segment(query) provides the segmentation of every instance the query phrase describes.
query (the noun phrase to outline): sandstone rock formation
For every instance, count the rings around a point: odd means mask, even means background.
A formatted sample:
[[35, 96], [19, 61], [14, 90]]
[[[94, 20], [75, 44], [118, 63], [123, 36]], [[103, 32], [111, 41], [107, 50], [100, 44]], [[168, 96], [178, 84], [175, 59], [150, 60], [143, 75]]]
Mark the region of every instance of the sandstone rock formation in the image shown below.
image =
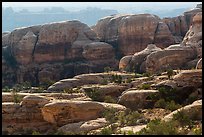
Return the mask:
[[97, 92], [98, 94], [97, 93], [98, 97], [98, 101], [104, 101], [105, 99], [105, 97], [109, 96], [117, 102], [118, 98], [121, 94], [126, 88], [125, 86], [117, 85], [93, 85], [91, 86], [83, 86], [81, 89], [82, 91], [86, 93], [93, 92]]
[[130, 55], [140, 51], [146, 48], [148, 44], [155, 44], [161, 48], [165, 48], [173, 44], [177, 44], [181, 43], [183, 38], [191, 25], [194, 15], [202, 11], [202, 6], [198, 6], [195, 8], [190, 10], [183, 13], [183, 15], [171, 18], [167, 18], [161, 19], [155, 15], [147, 14], [137, 14], [139, 15], [129, 14], [115, 15], [100, 19], [97, 23], [93, 28], [97, 35], [100, 40], [108, 43], [114, 46], [118, 51], [117, 55], [120, 56]]
[[140, 67], [141, 65], [145, 60], [147, 56], [153, 52], [157, 51], [161, 51], [163, 49], [156, 47], [157, 46], [153, 44], [149, 44], [145, 49], [139, 52], [137, 52], [132, 56], [126, 56], [121, 59], [119, 65], [119, 69], [125, 70], [129, 71], [140, 72], [142, 71]]
[[203, 58], [199, 59], [196, 65], [196, 69], [202, 69], [202, 59]]
[[94, 120], [92, 120], [79, 122], [77, 123], [73, 123], [65, 125], [59, 128], [58, 131], [65, 133], [76, 133], [74, 134], [78, 133], [78, 134], [82, 132], [88, 132], [92, 130], [94, 130], [105, 126], [109, 123], [104, 119], [106, 118], [98, 118]]
[[[166, 40], [166, 35], [168, 35], [168, 32], [164, 32], [166, 28], [165, 24], [161, 24], [158, 30], [157, 29], [158, 24], [160, 19], [157, 16], [149, 14], [139, 14], [137, 15], [118, 15], [112, 16], [99, 20], [97, 24], [93, 28], [97, 35], [101, 41], [104, 41], [113, 45], [118, 49], [119, 54], [124, 55], [130, 55], [140, 51], [147, 47], [146, 46], [146, 45], [154, 42], [155, 38], [155, 32], [157, 32], [157, 43], [159, 43], [159, 39], [162, 37]], [[167, 36], [167, 40], [171, 36]], [[170, 39], [170, 43], [172, 44], [172, 42]], [[162, 47], [164, 47], [163, 44]]]
[[[88, 74], [84, 74], [78, 75], [72, 78], [68, 79], [63, 79], [57, 82], [50, 86], [47, 90], [51, 92], [55, 92], [62, 91], [65, 89], [73, 88], [78, 86], [94, 84], [104, 84], [104, 80], [108, 80], [111, 79], [112, 75], [116, 75], [115, 74], [109, 73], [92, 73]], [[116, 74], [119, 75], [123, 78], [133, 77], [133, 75], [132, 74], [118, 73]]]
[[144, 108], [148, 106], [149, 107], [150, 107], [152, 103], [150, 100], [150, 103], [147, 97], [153, 95], [154, 93], [154, 95], [158, 93], [158, 91], [156, 90], [127, 90], [129, 91], [124, 91], [119, 99], [118, 103], [123, 105], [127, 107], [128, 108], [135, 109]]
[[42, 113], [41, 112], [41, 108], [42, 108], [44, 104], [49, 102], [48, 100], [42, 97], [30, 96], [25, 96], [21, 102], [21, 104], [17, 103], [10, 102], [2, 103], [2, 126], [3, 124], [2, 130], [3, 132], [7, 132], [7, 134], [11, 134], [15, 133], [16, 134], [24, 132], [24, 133], [29, 130], [34, 131], [45, 131], [49, 129], [51, 125], [43, 119]]
[[198, 58], [202, 58], [202, 12], [200, 12], [196, 14], [193, 18], [192, 25], [189, 30], [186, 34], [182, 42], [182, 45], [185, 46], [190, 46], [195, 47], [197, 52], [197, 56]]
[[[53, 23], [16, 29], [10, 33], [2, 35], [2, 46], [6, 48], [5, 50], [9, 53], [17, 67], [13, 75], [17, 76], [15, 82], [19, 83], [27, 81], [31, 82], [33, 85], [37, 85], [43, 82], [45, 79], [55, 81], [67, 77], [72, 77], [77, 74], [93, 72], [103, 71], [104, 67], [109, 66], [116, 69], [118, 61], [115, 58], [115, 52], [113, 47], [107, 43], [101, 42], [97, 40], [95, 32], [92, 30], [85, 24], [78, 21], [65, 21], [63, 22]], [[5, 57], [4, 53], [4, 60], [1, 60], [7, 62], [11, 61], [11, 58]], [[54, 74], [52, 73], [58, 71], [58, 74]], [[12, 69], [15, 69], [11, 66], [8, 66]], [[5, 69], [2, 73], [6, 73]]]
[[[184, 13], [184, 16], [185, 20], [188, 20], [192, 22], [192, 24], [186, 35], [185, 32], [181, 32], [180, 30], [185, 30], [183, 29], [182, 28], [182, 21], [180, 25], [179, 31], [178, 33], [177, 31], [175, 25], [168, 24], [171, 26], [174, 26], [175, 28], [171, 31], [175, 31], [175, 35], [183, 35], [185, 34], [185, 36], [181, 44], [173, 45], [170, 46], [162, 50], [158, 50], [155, 52], [150, 53], [146, 54], [145, 53], [147, 49], [144, 50], [138, 53], [135, 53], [133, 56], [131, 55], [123, 57], [120, 61], [119, 68], [123, 70], [129, 71], [133, 71], [132, 68], [134, 68], [134, 71], [142, 73], [143, 72], [148, 72], [152, 73], [162, 71], [164, 71], [170, 68], [172, 69], [176, 69], [181, 68], [185, 69], [191, 66], [191, 61], [202, 58], [202, 12], [200, 12], [200, 9], [195, 9], [188, 13]], [[160, 26], [165, 30], [167, 28], [164, 23], [160, 23]], [[160, 33], [159, 32], [158, 37], [161, 35], [162, 38], [163, 33]], [[133, 61], [134, 57], [136, 57], [136, 61]], [[194, 64], [193, 69], [197, 66]], [[167, 34], [167, 30], [166, 33], [163, 34], [165, 34], [170, 35], [170, 33]], [[187, 25], [188, 26], [190, 24], [186, 24], [183, 26]], [[165, 20], [163, 20], [167, 22], [169, 21]], [[141, 56], [136, 56], [138, 54]], [[190, 15], [185, 15], [185, 14], [189, 14]], [[164, 40], [163, 37], [162, 40]]]
[[168, 121], [172, 120], [173, 116], [174, 115], [180, 112], [180, 113], [182, 112], [186, 114], [190, 119], [195, 120], [202, 120], [202, 100], [198, 100], [189, 105], [183, 107], [179, 109], [174, 111], [163, 118], [164, 121]]

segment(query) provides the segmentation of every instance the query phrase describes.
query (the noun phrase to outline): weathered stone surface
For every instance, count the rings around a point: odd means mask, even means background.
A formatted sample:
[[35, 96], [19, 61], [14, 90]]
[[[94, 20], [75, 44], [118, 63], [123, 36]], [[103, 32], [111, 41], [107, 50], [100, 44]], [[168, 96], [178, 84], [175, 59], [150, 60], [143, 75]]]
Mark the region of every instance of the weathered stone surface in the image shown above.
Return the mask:
[[99, 20], [94, 29], [98, 36], [101, 40], [114, 45], [119, 49], [120, 54], [125, 55], [130, 55], [142, 50], [145, 48], [147, 44], [153, 43], [154, 39], [155, 32], [159, 21], [160, 20], [157, 16], [149, 14], [140, 14], [136, 15], [132, 14], [133, 15], [117, 15], [109, 17]]
[[100, 116], [100, 114], [104, 108], [103, 105], [100, 104], [96, 102], [86, 101], [64, 101], [62, 102], [53, 102], [45, 105], [42, 109], [42, 113], [45, 120], [51, 123], [59, 125], [64, 125], [70, 123], [82, 121], [94, 119]]
[[121, 76], [124, 80], [125, 79], [129, 77], [133, 77], [134, 76], [133, 74], [129, 74], [118, 72], [117, 73], [113, 72], [114, 73], [96, 73], [84, 74], [78, 75], [70, 79], [64, 79], [57, 82], [50, 86], [47, 90], [50, 91], [54, 92], [57, 91], [63, 91], [63, 89], [76, 87], [78, 86], [94, 84], [104, 84], [104, 80], [110, 80], [112, 76], [112, 75], [116, 75], [116, 74]]
[[118, 98], [121, 94], [126, 88], [125, 86], [115, 85], [92, 85], [94, 86], [90, 85], [92, 86], [84, 86], [80, 89], [86, 93], [91, 92], [89, 91], [94, 91], [98, 93], [98, 100], [100, 101], [104, 101], [105, 97], [108, 96], [112, 97], [113, 99], [117, 100]]
[[[43, 120], [43, 117], [41, 113], [40, 106], [36, 104], [42, 104], [43, 101], [38, 98], [39, 99], [36, 98], [31, 100], [31, 97], [27, 96], [27, 102], [29, 97], [30, 98], [30, 102], [27, 104], [33, 104], [29, 106], [26, 104], [20, 105], [22, 104], [17, 103], [5, 102], [7, 103], [2, 103], [2, 131], [8, 134], [24, 134], [28, 131], [42, 131], [44, 132], [49, 129], [51, 125], [47, 122]], [[41, 100], [39, 101], [36, 100]]]
[[82, 54], [85, 59], [90, 60], [99, 60], [110, 59], [114, 59], [114, 50], [112, 46], [106, 43], [102, 42], [93, 42], [85, 46]]
[[88, 120], [95, 119], [101, 116], [102, 113], [100, 113], [106, 109], [114, 108], [118, 110], [123, 110], [127, 109], [123, 106], [118, 104], [105, 103], [92, 101], [76, 101], [64, 100], [62, 101], [55, 101], [51, 103], [46, 104], [42, 109], [42, 113], [44, 120], [50, 123], [59, 125], [60, 126], [70, 123], [84, 121]]
[[30, 107], [31, 106], [40, 106], [40, 107], [44, 106], [44, 105], [49, 103], [49, 100], [42, 96], [28, 95], [29, 96], [25, 96], [22, 100], [21, 105], [24, 106]]
[[15, 48], [14, 55], [17, 61], [18, 62], [22, 64], [28, 64], [32, 62], [33, 56], [33, 52], [37, 39], [37, 37], [33, 32], [29, 31], [25, 34], [27, 35], [24, 35], [18, 43], [18, 44]]
[[139, 14], [137, 15], [133, 15], [125, 17], [121, 20], [121, 23], [118, 29], [119, 33], [119, 48], [123, 55], [130, 55], [140, 51], [146, 48], [147, 45], [153, 43], [155, 34], [159, 20], [160, 20], [157, 16], [149, 14]]
[[190, 46], [195, 47], [197, 52], [197, 56], [198, 58], [202, 58], [202, 12], [200, 12], [196, 14], [193, 18], [192, 24], [190, 28], [186, 34], [182, 42], [182, 45], [185, 46]]
[[134, 133], [138, 132], [147, 126], [148, 125], [139, 125], [135, 126], [128, 126], [120, 128], [120, 131], [123, 133], [128, 133], [128, 131], [133, 131]]
[[95, 130], [102, 127], [106, 126], [109, 123], [104, 119], [106, 118], [98, 118], [94, 120], [84, 121], [76, 123], [71, 123], [63, 126], [58, 129], [58, 131], [65, 133], [76, 133], [74, 134], [78, 133], [83, 132], [88, 132], [92, 130]]
[[156, 94], [159, 92], [156, 90], [131, 90], [123, 92], [120, 98], [119, 99], [118, 103], [123, 105], [129, 108], [134, 109], [144, 108], [148, 106], [149, 105], [150, 105], [148, 101], [150, 101], [146, 98], [150, 95]]
[[187, 70], [183, 71], [177, 75], [176, 74], [173, 78], [174, 80], [177, 84], [177, 86], [182, 87], [189, 86], [189, 87], [191, 86], [196, 88], [201, 87], [202, 87], [202, 70], [200, 69], [196, 69], [198, 70]]
[[189, 105], [183, 107], [177, 110], [176, 110], [169, 114], [165, 116], [162, 120], [166, 121], [170, 121], [173, 117], [173, 115], [178, 113], [179, 112], [183, 112], [192, 120], [202, 120], [202, 100], [198, 100]]
[[[81, 54], [83, 53], [76, 54], [75, 52], [70, 52], [70, 50], [72, 51], [72, 43], [76, 41], [84, 41], [84, 43], [82, 44], [91, 43], [93, 39], [94, 40], [96, 39], [95, 34], [87, 25], [82, 23], [78, 21], [66, 21], [62, 22], [43, 25], [41, 29], [40, 29], [38, 41], [36, 45], [34, 57], [35, 62], [41, 62], [54, 61], [58, 61], [66, 59], [77, 59], [79, 54], [79, 59]], [[78, 48], [80, 48], [84, 45], [79, 45], [82, 46]], [[74, 45], [76, 49], [76, 44]], [[82, 52], [83, 48], [81, 51]]]
[[9, 40], [10, 32], [6, 32], [8, 33], [2, 33], [2, 47], [5, 47], [9, 45]]
[[[113, 68], [117, 68], [118, 62], [115, 58], [115, 51], [112, 46], [108, 44], [103, 42], [99, 42], [94, 31], [89, 27], [85, 24], [78, 21], [72, 20], [74, 21], [66, 21], [41, 25], [22, 28], [17, 29], [8, 34], [3, 36], [3, 45], [8, 47], [10, 53], [14, 60], [16, 60], [18, 65], [17, 69], [13, 75], [17, 76], [15, 82], [19, 83], [27, 81], [31, 82], [34, 86], [41, 84], [45, 80], [56, 81], [63, 78], [72, 77], [79, 74], [102, 71], [104, 67], [109, 66]], [[56, 71], [60, 73], [52, 73]]]
[[142, 71], [141, 66], [142, 64], [145, 60], [147, 56], [153, 52], [160, 51], [163, 49], [157, 47], [157, 46], [153, 44], [149, 44], [145, 49], [139, 52], [137, 52], [132, 56], [126, 56], [121, 59], [119, 65], [119, 69], [129, 71], [140, 72]]
[[128, 65], [129, 65], [131, 60], [132, 60], [132, 56], [134, 55], [130, 55], [126, 56], [123, 56], [125, 57], [121, 58], [119, 65], [119, 70], [123, 70], [127, 69]]
[[202, 69], [202, 59], [203, 58], [199, 59], [196, 65], [196, 69]]
[[155, 34], [154, 40], [154, 44], [158, 46], [156, 47], [164, 48], [169, 46], [170, 45], [174, 44], [175, 42], [174, 38], [166, 23], [162, 22], [159, 22], [157, 28], [157, 30]]
[[152, 54], [148, 55], [146, 60], [145, 62], [145, 66], [146, 72], [156, 72], [162, 70], [168, 69], [170, 66], [173, 70], [174, 69], [182, 68], [185, 64], [187, 62], [195, 58], [196, 54], [194, 49], [191, 47], [184, 47], [177, 45], [179, 46], [171, 46], [165, 49], [165, 50], [154, 52]]

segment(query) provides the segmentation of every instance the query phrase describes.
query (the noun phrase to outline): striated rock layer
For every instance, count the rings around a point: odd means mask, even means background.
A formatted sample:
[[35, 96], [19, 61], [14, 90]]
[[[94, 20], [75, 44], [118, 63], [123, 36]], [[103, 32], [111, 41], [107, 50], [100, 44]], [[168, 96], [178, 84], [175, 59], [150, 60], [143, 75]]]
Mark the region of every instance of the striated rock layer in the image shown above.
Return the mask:
[[[115, 53], [114, 49], [111, 45], [97, 40], [95, 32], [89, 27], [85, 24], [78, 21], [66, 21], [60, 22], [47, 24], [43, 25], [20, 28], [16, 29], [10, 33], [2, 35], [2, 47], [4, 47], [3, 52], [3, 57], [2, 61], [3, 67], [2, 73], [6, 75], [3, 79], [8, 77], [8, 81], [13, 79], [10, 75], [14, 75], [15, 79], [12, 83], [19, 83], [27, 81], [31, 82], [33, 85], [37, 85], [46, 81], [52, 80], [55, 81], [64, 78], [68, 77], [72, 77], [78, 74], [93, 72], [99, 72], [103, 71], [105, 67], [109, 66], [113, 68], [117, 68], [118, 61], [115, 58]], [[7, 74], [9, 69], [11, 69], [11, 74]]]

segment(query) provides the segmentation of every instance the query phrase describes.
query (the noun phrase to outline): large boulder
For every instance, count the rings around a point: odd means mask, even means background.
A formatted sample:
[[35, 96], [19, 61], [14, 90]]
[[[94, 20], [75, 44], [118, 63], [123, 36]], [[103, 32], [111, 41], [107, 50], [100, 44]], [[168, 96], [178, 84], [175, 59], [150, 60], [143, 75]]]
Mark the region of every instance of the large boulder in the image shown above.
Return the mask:
[[187, 46], [185, 47], [178, 45], [176, 46], [172, 45], [174, 46], [169, 46], [169, 47], [161, 51], [154, 52], [147, 56], [145, 63], [145, 72], [157, 72], [163, 70], [165, 70], [171, 68], [173, 69], [184, 68], [186, 63], [191, 60], [195, 59], [196, 55], [196, 54], [195, 50], [191, 47]]
[[84, 121], [83, 121], [76, 123], [71, 123], [63, 126], [58, 129], [59, 132], [62, 132], [66, 134], [66, 133], [70, 134], [68, 133], [77, 134], [77, 133], [80, 134], [78, 133], [88, 132], [92, 130], [97, 130], [95, 129], [101, 128], [107, 125], [109, 123], [104, 119], [106, 118], [98, 118], [94, 120]]
[[129, 71], [141, 72], [142, 71], [140, 66], [142, 65], [142, 64], [145, 60], [147, 56], [153, 52], [160, 51], [163, 49], [159, 48], [154, 44], [149, 44], [145, 49], [139, 52], [137, 52], [132, 56], [128, 55], [130, 56], [126, 56], [121, 59], [119, 65], [119, 69]]
[[106, 109], [113, 108], [115, 108], [119, 110], [124, 110], [125, 108], [126, 107], [116, 104], [117, 105], [114, 104], [102, 103], [90, 101], [74, 101], [64, 100], [66, 101], [54, 102], [50, 103], [45, 105], [42, 109], [42, 113], [44, 120], [45, 120], [50, 123], [60, 126], [67, 125], [65, 124], [77, 122], [90, 120], [95, 119], [101, 116], [102, 113], [100, 113]]
[[156, 90], [129, 90], [124, 92], [123, 92], [119, 99], [118, 103], [123, 105], [127, 107], [128, 108], [133, 109], [137, 109], [150, 107], [151, 102], [152, 104], [151, 100], [148, 99], [149, 96], [153, 95], [158, 94], [158, 91]]
[[174, 76], [173, 80], [176, 82], [179, 87], [191, 86], [196, 88], [201, 87], [202, 87], [202, 70], [200, 69], [196, 69], [198, 70], [186, 70], [182, 72], [177, 75]]

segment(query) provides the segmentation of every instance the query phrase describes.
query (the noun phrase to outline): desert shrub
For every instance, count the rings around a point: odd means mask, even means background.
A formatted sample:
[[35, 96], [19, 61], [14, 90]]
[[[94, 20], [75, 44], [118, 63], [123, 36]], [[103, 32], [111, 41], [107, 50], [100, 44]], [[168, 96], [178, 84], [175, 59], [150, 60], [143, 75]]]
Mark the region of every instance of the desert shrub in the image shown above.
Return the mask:
[[146, 72], [141, 75], [144, 77], [150, 77], [151, 75], [151, 73], [150, 72]]
[[202, 135], [202, 127], [195, 127], [190, 130], [193, 132], [193, 135]]
[[111, 123], [115, 123], [117, 120], [117, 111], [118, 113], [117, 109], [113, 108], [109, 108], [111, 109], [106, 109], [102, 114], [102, 115], [105, 119]]
[[101, 96], [101, 91], [96, 88], [90, 88], [92, 89], [88, 90], [85, 92], [87, 96], [89, 96], [92, 100], [97, 101], [102, 101]]
[[110, 96], [105, 96], [104, 98], [104, 102], [109, 103], [116, 103], [117, 101]]
[[172, 77], [174, 73], [173, 69], [168, 69], [167, 71], [168, 79], [172, 79]]
[[136, 125], [137, 123], [137, 121], [140, 117], [141, 119], [141, 114], [139, 112], [135, 111], [130, 111], [125, 117], [125, 124], [128, 126]]
[[137, 73], [136, 72], [134, 77], [137, 78], [142, 77], [144, 75]]
[[22, 99], [18, 94], [16, 90], [12, 90], [11, 94], [12, 94], [13, 99], [14, 103], [20, 103]]
[[175, 121], [170, 121], [168, 122], [162, 121], [159, 119], [153, 119], [155, 120], [151, 120], [147, 125], [148, 126], [144, 128], [135, 134], [139, 135], [177, 135], [178, 133], [178, 123]]
[[99, 135], [110, 135], [114, 133], [114, 132], [111, 127], [105, 127], [107, 128], [103, 128], [100, 132]]
[[159, 99], [156, 103], [155, 101], [154, 107], [159, 108], [167, 109], [171, 111], [177, 110], [178, 109], [182, 107], [180, 104], [176, 104], [175, 101], [171, 100], [170, 102], [166, 101], [164, 100], [166, 99], [161, 98], [163, 99]]
[[159, 108], [165, 108], [166, 106], [166, 101], [163, 99], [159, 99], [156, 103], [155, 101], [154, 107]]
[[126, 83], [131, 83], [132, 81], [132, 79], [130, 77], [126, 79]]
[[44, 89], [48, 89], [47, 88], [55, 83], [55, 81], [49, 79], [45, 79], [41, 81], [40, 86], [44, 88]]
[[192, 126], [193, 121], [192, 121], [188, 115], [183, 111], [179, 111], [173, 115], [173, 120], [175, 120], [179, 122], [181, 126], [183, 126], [187, 125]]
[[170, 100], [172, 101], [166, 103], [165, 109], [167, 109], [171, 111], [177, 110], [178, 109], [182, 107], [182, 105], [178, 104], [176, 104], [174, 100]]
[[151, 85], [146, 83], [143, 84], [138, 87], [141, 91], [141, 89], [146, 89], [144, 90], [149, 89], [150, 89]]
[[109, 84], [108, 83], [108, 80], [107, 79], [103, 79], [102, 83], [100, 84], [105, 85]]
[[10, 92], [10, 90], [8, 86], [5, 86], [2, 90], [2, 92]]
[[118, 84], [122, 83], [122, 76], [120, 75], [114, 74], [116, 75], [111, 75], [111, 82], [118, 83]]
[[107, 73], [111, 71], [112, 69], [109, 67], [105, 67], [104, 70], [104, 72], [108, 72]]
[[167, 102], [168, 101], [174, 100], [176, 102], [180, 102], [181, 100], [181, 98], [178, 94], [178, 93], [177, 89], [173, 88], [172, 90], [172, 88], [168, 89], [170, 88], [161, 87], [157, 90], [159, 91], [160, 98], [164, 98]]
[[116, 109], [109, 109], [111, 110], [106, 110], [103, 114], [103, 115], [106, 119], [108, 121], [111, 123], [115, 123], [116, 122], [120, 124], [118, 125], [124, 126], [124, 125], [128, 126], [137, 125], [138, 123], [138, 119], [140, 119], [144, 117], [137, 111], [132, 111], [128, 109], [127, 110], [118, 112]]
[[33, 131], [32, 134], [33, 135], [41, 135], [41, 133], [37, 131]]

